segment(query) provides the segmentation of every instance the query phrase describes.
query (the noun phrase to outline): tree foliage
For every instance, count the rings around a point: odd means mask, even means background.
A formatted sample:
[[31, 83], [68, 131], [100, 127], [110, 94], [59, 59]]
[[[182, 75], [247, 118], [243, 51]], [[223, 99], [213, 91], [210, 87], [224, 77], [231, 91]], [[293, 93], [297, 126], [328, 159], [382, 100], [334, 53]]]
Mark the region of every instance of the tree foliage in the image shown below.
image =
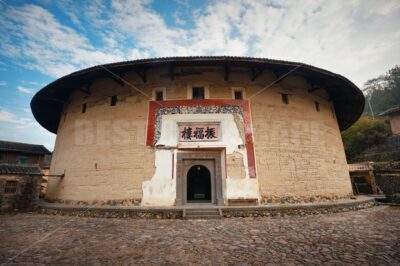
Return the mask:
[[[392, 107], [400, 104], [400, 66], [396, 66], [391, 69], [384, 75], [369, 80], [364, 84], [363, 89], [367, 99], [369, 99], [372, 109], [375, 115], [380, 113]], [[364, 112], [371, 113], [370, 106], [366, 103]]]
[[369, 100], [375, 115], [375, 121], [370, 117], [371, 111], [368, 102], [366, 103], [363, 116], [351, 127], [343, 132], [342, 135], [346, 156], [349, 161], [371, 148], [385, 142], [386, 137], [390, 135], [390, 127], [387, 119], [377, 116], [380, 113], [400, 104], [400, 66], [395, 66], [385, 74], [367, 81], [363, 86], [363, 90], [367, 100]]
[[381, 118], [373, 120], [369, 115], [364, 114], [353, 126], [343, 132], [342, 131], [342, 136], [346, 154], [346, 156], [349, 161], [359, 154], [375, 145], [381, 144], [385, 142], [386, 137], [390, 135], [390, 129], [388, 124]]

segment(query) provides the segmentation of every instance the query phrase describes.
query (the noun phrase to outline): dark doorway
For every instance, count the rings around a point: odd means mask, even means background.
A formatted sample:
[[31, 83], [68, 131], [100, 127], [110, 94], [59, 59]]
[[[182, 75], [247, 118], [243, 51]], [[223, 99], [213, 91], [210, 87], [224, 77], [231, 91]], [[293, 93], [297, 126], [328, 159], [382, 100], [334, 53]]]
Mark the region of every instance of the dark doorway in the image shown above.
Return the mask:
[[194, 202], [211, 202], [211, 176], [209, 170], [205, 166], [201, 165], [195, 165], [190, 168], [187, 175], [187, 201]]

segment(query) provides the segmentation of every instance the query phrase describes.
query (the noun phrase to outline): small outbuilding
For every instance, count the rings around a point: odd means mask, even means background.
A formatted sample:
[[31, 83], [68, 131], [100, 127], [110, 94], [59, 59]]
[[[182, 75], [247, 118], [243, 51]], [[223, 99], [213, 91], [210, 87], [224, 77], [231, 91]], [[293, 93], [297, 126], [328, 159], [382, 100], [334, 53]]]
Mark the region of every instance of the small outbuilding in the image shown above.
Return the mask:
[[400, 106], [395, 106], [379, 114], [381, 116], [388, 116], [389, 118], [391, 129], [391, 131], [393, 135], [400, 135]]
[[42, 145], [5, 141], [0, 141], [0, 210], [19, 209], [27, 209], [35, 207], [37, 205], [43, 176], [42, 169], [46, 169], [49, 167], [51, 152]]
[[18, 210], [34, 208], [38, 204], [42, 175], [43, 175], [38, 165], [26, 165], [8, 164], [0, 163], [0, 211], [18, 209]]

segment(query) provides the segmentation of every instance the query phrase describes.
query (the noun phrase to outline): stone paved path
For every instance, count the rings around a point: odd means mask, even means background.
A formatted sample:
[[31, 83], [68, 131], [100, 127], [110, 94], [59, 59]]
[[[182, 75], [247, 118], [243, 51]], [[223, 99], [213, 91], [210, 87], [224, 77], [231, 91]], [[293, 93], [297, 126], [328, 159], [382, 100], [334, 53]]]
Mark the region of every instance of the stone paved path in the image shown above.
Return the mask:
[[[296, 265], [400, 265], [400, 208], [382, 206], [355, 212], [298, 217], [266, 218], [240, 218], [204, 221], [111, 219], [44, 215], [34, 214], [0, 215], [0, 265], [45, 265], [178, 265]], [[8, 260], [16, 255], [13, 261]], [[17, 256], [22, 250], [27, 250]], [[41, 241], [50, 232], [47, 238]]]

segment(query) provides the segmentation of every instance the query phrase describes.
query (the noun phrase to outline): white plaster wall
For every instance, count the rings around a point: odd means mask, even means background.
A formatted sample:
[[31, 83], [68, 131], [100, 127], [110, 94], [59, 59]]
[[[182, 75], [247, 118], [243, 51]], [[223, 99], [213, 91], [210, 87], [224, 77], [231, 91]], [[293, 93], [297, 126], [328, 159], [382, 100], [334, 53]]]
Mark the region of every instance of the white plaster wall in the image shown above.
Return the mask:
[[229, 176], [229, 170], [228, 175], [226, 180], [225, 199], [244, 199], [248, 198], [255, 199], [260, 199], [259, 186], [258, 182], [258, 178], [251, 179], [249, 178], [248, 163], [247, 154], [246, 149], [242, 150], [236, 150], [236, 152], [241, 152], [243, 160], [243, 164], [245, 168], [246, 178], [244, 179], [234, 179]]
[[[239, 148], [239, 145], [245, 144], [244, 140], [242, 139], [232, 114], [175, 114], [171, 115], [162, 115], [161, 136], [155, 146], [166, 148], [200, 148], [225, 147], [228, 155], [237, 152], [241, 153], [246, 174], [244, 179], [234, 179], [229, 177], [229, 169], [224, 169], [228, 174], [227, 178], [223, 178], [223, 194], [226, 201], [229, 199], [252, 198], [260, 199], [259, 192], [258, 180], [249, 178], [247, 154], [246, 148]], [[169, 191], [161, 191], [170, 184], [172, 169], [172, 151], [165, 151], [159, 150], [156, 155], [156, 175], [149, 181], [143, 183], [143, 205], [159, 205], [170, 202], [172, 206], [176, 194], [170, 195], [175, 192], [175, 187], [167, 190]], [[213, 122], [220, 123], [221, 135], [220, 141], [186, 142], [179, 142], [179, 132], [178, 123], [182, 122], [198, 123], [209, 122]], [[162, 197], [155, 195], [154, 191], [159, 191]]]
[[[162, 115], [162, 121], [161, 134], [160, 138], [156, 144], [156, 146], [174, 147], [225, 147], [228, 154], [232, 153], [238, 149], [238, 145], [245, 144], [241, 138], [232, 114], [175, 114], [173, 115]], [[200, 123], [209, 122], [219, 122], [222, 135], [220, 141], [185, 142], [179, 142], [179, 132], [178, 123], [183, 122], [196, 122]]]
[[244, 179], [233, 179], [228, 177], [226, 180], [226, 191], [225, 195], [226, 199], [260, 199], [258, 179], [255, 178], [253, 179], [248, 178]]
[[157, 150], [155, 157], [155, 163], [156, 171], [153, 177], [148, 181], [144, 181], [142, 186], [143, 192], [142, 205], [153, 206], [170, 206], [174, 205], [175, 200], [176, 196], [176, 179], [172, 177], [172, 162], [173, 150]]

